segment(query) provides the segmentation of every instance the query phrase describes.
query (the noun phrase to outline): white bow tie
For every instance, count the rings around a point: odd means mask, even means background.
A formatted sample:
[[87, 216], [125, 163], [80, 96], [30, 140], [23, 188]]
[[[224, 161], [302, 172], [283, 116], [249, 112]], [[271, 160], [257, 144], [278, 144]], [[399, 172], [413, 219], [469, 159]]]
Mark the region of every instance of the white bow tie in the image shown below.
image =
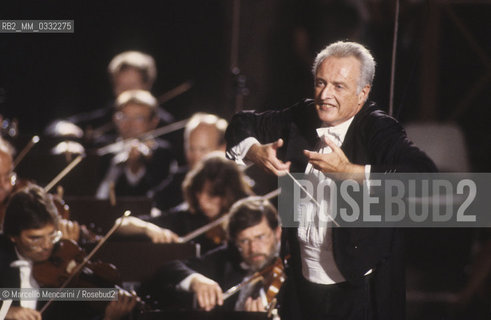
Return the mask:
[[331, 127], [322, 127], [316, 129], [318, 135], [321, 139], [324, 136], [326, 136], [332, 140], [337, 143], [341, 142], [342, 130], [341, 128]]

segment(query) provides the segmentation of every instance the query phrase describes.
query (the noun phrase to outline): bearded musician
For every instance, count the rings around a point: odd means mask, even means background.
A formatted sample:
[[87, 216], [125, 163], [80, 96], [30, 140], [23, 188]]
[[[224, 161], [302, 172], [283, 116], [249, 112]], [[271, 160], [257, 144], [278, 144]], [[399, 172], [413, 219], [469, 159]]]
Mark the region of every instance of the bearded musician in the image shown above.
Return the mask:
[[279, 255], [281, 232], [279, 218], [276, 210], [269, 202], [256, 197], [248, 197], [237, 202], [230, 210], [231, 214], [228, 226], [228, 232], [229, 240], [228, 244], [209, 252], [202, 257], [185, 262], [177, 261], [167, 264], [159, 271], [155, 285], [155, 291], [166, 292], [187, 291], [195, 294], [200, 308], [209, 311], [218, 306], [225, 310], [248, 311], [266, 311], [267, 304], [261, 291], [264, 285], [263, 283], [250, 283], [243, 286], [241, 290], [228, 299], [224, 300], [224, 291], [240, 283], [246, 278], [272, 264]]

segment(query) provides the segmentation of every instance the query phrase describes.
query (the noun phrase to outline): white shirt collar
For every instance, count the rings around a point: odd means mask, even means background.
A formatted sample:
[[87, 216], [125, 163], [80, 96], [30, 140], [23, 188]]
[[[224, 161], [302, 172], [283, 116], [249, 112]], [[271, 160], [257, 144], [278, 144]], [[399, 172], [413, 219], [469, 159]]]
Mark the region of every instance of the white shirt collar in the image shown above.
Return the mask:
[[326, 135], [330, 137], [334, 136], [335, 137], [342, 143], [344, 140], [349, 127], [352, 122], [354, 118], [355, 117], [351, 117], [351, 118], [344, 122], [335, 126], [328, 126], [324, 124], [321, 128], [317, 128], [316, 130], [319, 137]]
[[17, 249], [18, 248], [15, 248], [15, 252], [18, 258], [18, 260], [14, 261], [9, 265], [12, 267], [31, 267], [32, 265], [32, 261], [28, 259], [21, 255]]

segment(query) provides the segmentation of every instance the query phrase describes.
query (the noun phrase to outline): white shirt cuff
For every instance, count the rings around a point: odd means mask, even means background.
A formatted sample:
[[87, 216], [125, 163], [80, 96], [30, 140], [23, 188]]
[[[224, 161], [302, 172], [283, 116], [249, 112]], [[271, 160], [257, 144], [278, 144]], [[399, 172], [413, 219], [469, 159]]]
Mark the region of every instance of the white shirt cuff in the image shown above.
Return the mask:
[[367, 186], [368, 190], [370, 190], [370, 179], [371, 169], [371, 165], [365, 165], [365, 182]]
[[248, 137], [235, 146], [230, 149], [231, 150], [227, 151], [227, 157], [234, 159], [237, 164], [240, 165], [247, 165], [247, 164], [244, 160], [245, 157], [251, 146], [259, 142], [256, 138], [252, 137]]
[[201, 274], [197, 273], [192, 273], [180, 282], [177, 284], [176, 288], [180, 290], [190, 292], [191, 290], [190, 286], [193, 279], [197, 277], [203, 277]]

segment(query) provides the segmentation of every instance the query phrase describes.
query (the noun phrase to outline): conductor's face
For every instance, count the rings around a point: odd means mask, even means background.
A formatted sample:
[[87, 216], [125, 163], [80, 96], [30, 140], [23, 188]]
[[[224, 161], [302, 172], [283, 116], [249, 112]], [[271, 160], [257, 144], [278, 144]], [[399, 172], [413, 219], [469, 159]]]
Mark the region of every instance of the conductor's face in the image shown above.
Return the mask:
[[357, 93], [358, 84], [360, 77], [360, 61], [354, 57], [327, 57], [319, 66], [317, 70], [314, 82], [315, 90], [315, 104], [319, 119], [329, 126], [334, 126], [344, 122], [357, 114], [365, 102], [370, 90], [370, 86], [366, 86]]

